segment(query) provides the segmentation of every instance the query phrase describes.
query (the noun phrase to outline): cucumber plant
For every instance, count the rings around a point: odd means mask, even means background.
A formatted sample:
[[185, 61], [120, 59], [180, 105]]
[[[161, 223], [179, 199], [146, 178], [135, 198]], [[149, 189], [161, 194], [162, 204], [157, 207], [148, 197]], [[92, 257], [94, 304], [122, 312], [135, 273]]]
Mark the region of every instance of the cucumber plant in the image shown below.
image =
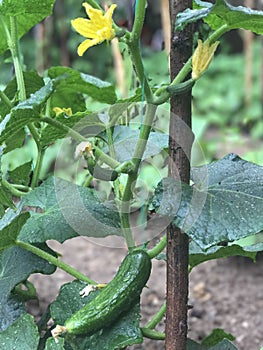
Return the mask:
[[[190, 175], [189, 165], [193, 135], [190, 125], [183, 122], [184, 115], [170, 117], [170, 135], [159, 126], [170, 102], [174, 113], [174, 102], [188, 103], [187, 95], [209, 67], [223, 35], [233, 29], [241, 28], [263, 35], [263, 12], [240, 6], [232, 6], [225, 0], [217, 0], [213, 3], [194, 0], [190, 8], [180, 7], [182, 11], [175, 17], [171, 12], [171, 49], [183, 52], [187, 45], [190, 55], [175, 68], [171, 59], [171, 80], [156, 84], [145, 69], [140, 41], [147, 11], [147, 0], [137, 0], [134, 9], [134, 20], [130, 30], [117, 24], [113, 19], [119, 10], [115, 3], [104, 9], [97, 0], [88, 0], [82, 4], [88, 18], [67, 18], [75, 31], [85, 38], [76, 49], [83, 62], [88, 58], [90, 47], [112, 42], [115, 59], [128, 67], [127, 76], [133, 83], [129, 96], [122, 97], [115, 85], [69, 67], [49, 67], [41, 77], [36, 71], [25, 71], [19, 43], [22, 36], [48, 16], [52, 15], [55, 0], [43, 0], [40, 4], [30, 0], [2, 0], [0, 4], [0, 53], [6, 59], [9, 53], [14, 69], [14, 78], [0, 87], [0, 292], [0, 349], [92, 349], [107, 350], [122, 349], [134, 344], [142, 343], [144, 338], [165, 341], [167, 350], [174, 348], [170, 339], [175, 339], [177, 350], [194, 349], [236, 349], [225, 332], [214, 332], [204, 346], [186, 338], [187, 325], [180, 331], [170, 316], [186, 312], [186, 294], [177, 296], [185, 310], [175, 310], [168, 285], [167, 301], [146, 325], [140, 325], [140, 298], [150, 276], [153, 259], [168, 259], [167, 269], [171, 277], [174, 266], [170, 264], [174, 243], [170, 235], [163, 234], [157, 243], [142, 237], [135, 237], [132, 225], [134, 209], [141, 209], [147, 222], [144, 208], [151, 210], [151, 215], [162, 216], [170, 225], [168, 231], [175, 227], [187, 236], [186, 249], [188, 271], [183, 271], [185, 281], [193, 268], [204, 261], [235, 255], [247, 256], [254, 259], [263, 246], [259, 243], [244, 247], [229, 243], [263, 231], [263, 168], [232, 153], [215, 162], [191, 168], [191, 185], [185, 181]], [[49, 240], [63, 242], [77, 236], [103, 238], [116, 235], [125, 242], [127, 253], [115, 276], [109, 284], [104, 286], [67, 264], [49, 246]], [[25, 302], [35, 297], [35, 289], [28, 280], [32, 273], [52, 274], [58, 267], [75, 278], [73, 282], [62, 286], [58, 296], [37, 323], [25, 308]], [[157, 186], [153, 181], [148, 188], [154, 189], [143, 198], [140, 184], [140, 176], [146, 161], [148, 167], [158, 163], [161, 180]], [[191, 45], [193, 33], [190, 29], [191, 38], [182, 45], [183, 31], [197, 20], [208, 24], [211, 30], [194, 34], [199, 39]], [[165, 315], [167, 309], [166, 332], [157, 331], [156, 327]], [[178, 254], [173, 263], [181, 266], [183, 256]], [[79, 294], [85, 284], [84, 299]], [[175, 9], [176, 1], [170, 1], [171, 8]], [[176, 318], [180, 325], [185, 321]], [[190, 1], [182, 1], [182, 6]]]

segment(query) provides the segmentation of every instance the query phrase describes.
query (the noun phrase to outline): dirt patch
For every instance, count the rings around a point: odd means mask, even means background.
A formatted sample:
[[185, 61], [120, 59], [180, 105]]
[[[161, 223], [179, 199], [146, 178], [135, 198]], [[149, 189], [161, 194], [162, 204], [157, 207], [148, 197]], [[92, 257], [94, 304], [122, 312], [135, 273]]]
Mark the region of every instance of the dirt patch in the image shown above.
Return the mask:
[[[189, 337], [199, 342], [215, 328], [222, 328], [236, 337], [235, 343], [239, 350], [259, 350], [263, 343], [263, 294], [262, 290], [263, 282], [263, 260], [262, 255], [255, 264], [249, 260], [242, 258], [221, 259], [217, 261], [209, 261], [195, 268], [192, 272], [190, 278], [190, 287], [189, 304], [194, 307], [189, 313]], [[80, 237], [67, 241], [62, 245], [56, 242], [51, 242], [51, 247], [63, 255], [63, 260], [95, 280], [102, 282], [107, 282], [111, 280], [126, 252], [124, 248], [112, 248], [96, 244], [84, 238]], [[142, 324], [146, 323], [162, 304], [165, 294], [165, 263], [161, 261], [153, 261], [153, 272], [147, 284], [149, 288], [144, 289], [142, 297]], [[34, 275], [30, 279], [36, 286], [40, 302], [30, 302], [29, 311], [36, 316], [40, 315], [51, 301], [55, 299], [61, 285], [73, 279], [59, 269], [51, 276]], [[164, 346], [163, 342], [146, 340], [143, 344], [130, 347], [132, 349], [163, 350]], [[159, 331], [164, 329], [164, 321], [158, 327]]]

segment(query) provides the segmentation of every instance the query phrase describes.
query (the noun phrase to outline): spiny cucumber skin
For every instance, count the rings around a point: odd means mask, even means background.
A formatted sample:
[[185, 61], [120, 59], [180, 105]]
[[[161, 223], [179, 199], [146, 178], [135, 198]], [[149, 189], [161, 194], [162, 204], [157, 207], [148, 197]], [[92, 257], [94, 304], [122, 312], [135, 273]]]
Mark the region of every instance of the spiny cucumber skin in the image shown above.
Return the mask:
[[98, 165], [95, 160], [94, 160], [90, 157], [88, 160], [88, 169], [90, 173], [94, 178], [99, 179], [103, 181], [114, 181], [117, 179], [118, 175], [118, 173], [114, 170], [103, 168]]
[[85, 334], [90, 335], [103, 328], [108, 327], [124, 312], [129, 310], [139, 299], [141, 292], [147, 281], [151, 272], [151, 261], [147, 253], [142, 250], [136, 250], [127, 255], [123, 261], [114, 279], [90, 302], [74, 314], [65, 322], [65, 326], [69, 334], [78, 335]]
[[183, 94], [187, 92], [194, 86], [196, 80], [190, 79], [184, 82], [173, 85], [171, 85], [167, 87], [167, 91], [172, 95], [179, 95]]

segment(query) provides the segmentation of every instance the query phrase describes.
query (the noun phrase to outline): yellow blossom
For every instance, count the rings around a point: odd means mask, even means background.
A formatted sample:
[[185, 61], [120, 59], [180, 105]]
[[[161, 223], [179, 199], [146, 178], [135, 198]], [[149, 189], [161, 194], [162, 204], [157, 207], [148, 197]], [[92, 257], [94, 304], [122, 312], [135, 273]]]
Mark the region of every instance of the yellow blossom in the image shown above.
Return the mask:
[[81, 4], [84, 6], [89, 19], [79, 18], [71, 21], [72, 26], [78, 33], [87, 38], [78, 47], [78, 55], [82, 56], [87, 49], [100, 43], [105, 40], [109, 41], [115, 37], [115, 32], [113, 28], [113, 22], [112, 15], [113, 17], [113, 12], [117, 5], [113, 3], [104, 15], [101, 10], [95, 9], [87, 3]]
[[91, 143], [87, 141], [83, 141], [76, 147], [75, 154], [75, 158], [76, 158], [83, 155], [89, 157], [94, 157], [92, 149], [93, 147], [92, 143]]
[[55, 113], [57, 117], [58, 115], [63, 113], [67, 115], [67, 116], [71, 116], [72, 114], [72, 112], [71, 108], [66, 108], [54, 107], [53, 110]]
[[192, 78], [195, 80], [199, 79], [208, 67], [213, 57], [219, 43], [219, 41], [216, 42], [210, 45], [209, 41], [204, 42], [204, 43], [200, 40], [198, 40], [198, 45], [193, 55], [192, 62]]

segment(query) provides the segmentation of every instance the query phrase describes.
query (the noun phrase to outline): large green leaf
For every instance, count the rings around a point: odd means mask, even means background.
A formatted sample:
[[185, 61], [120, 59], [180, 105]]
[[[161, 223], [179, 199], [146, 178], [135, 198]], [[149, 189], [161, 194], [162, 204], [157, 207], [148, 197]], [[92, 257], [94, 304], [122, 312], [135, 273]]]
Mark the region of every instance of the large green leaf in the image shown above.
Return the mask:
[[[120, 317], [118, 321], [103, 330], [103, 332], [99, 331], [90, 336], [80, 336], [76, 337], [66, 336], [66, 342], [69, 342], [73, 349], [84, 350], [88, 349], [97, 350], [113, 350], [123, 348], [129, 345], [143, 342], [141, 331], [139, 327], [140, 311], [139, 304], [136, 304], [131, 310]], [[58, 297], [51, 305], [51, 315], [57, 325], [58, 324], [63, 325], [70, 316], [89, 302], [99, 293], [99, 291], [93, 292], [86, 298], [81, 298], [79, 294], [80, 290], [83, 289], [83, 283], [75, 280], [74, 282], [67, 284], [62, 287]]]
[[[66, 117], [62, 114], [56, 117], [56, 120], [60, 122], [64, 125], [72, 129], [77, 132], [79, 132], [82, 136], [87, 137], [97, 135], [105, 129], [105, 124], [101, 121], [96, 113], [89, 114], [88, 110], [87, 112], [78, 112], [69, 117]], [[43, 131], [41, 135], [41, 145], [46, 146], [57, 140], [65, 137], [70, 136], [70, 132], [53, 126], [48, 124]]]
[[[50, 78], [54, 79], [60, 77], [57, 80], [56, 90], [56, 94], [66, 95], [73, 92], [78, 93], [86, 94], [96, 100], [103, 103], [113, 104], [117, 99], [114, 87], [109, 83], [101, 80], [95, 77], [82, 73], [71, 68], [65, 67], [53, 67], [48, 70], [48, 74]], [[66, 107], [71, 107], [69, 106], [63, 106]]]
[[23, 302], [15, 295], [12, 293], [8, 295], [0, 293], [0, 332], [4, 331], [6, 329], [11, 325], [24, 313], [25, 313], [25, 306]]
[[202, 341], [202, 345], [205, 345], [211, 347], [216, 345], [225, 339], [227, 339], [231, 341], [235, 340], [235, 338], [232, 334], [228, 333], [226, 333], [223, 329], [217, 328], [216, 329], [212, 329], [214, 330]]
[[[45, 0], [41, 1], [37, 0], [1, 0], [0, 5], [0, 15], [9, 27], [9, 17], [12, 16], [17, 18], [18, 34], [20, 38], [26, 33], [36, 24], [46, 17], [52, 13], [53, 7], [55, 0]], [[6, 38], [4, 34], [4, 30], [1, 20], [0, 23], [0, 31], [2, 34], [0, 37], [0, 54], [2, 54], [8, 47]]]
[[40, 109], [43, 103], [45, 103], [51, 94], [53, 90], [53, 84], [51, 80], [48, 83], [33, 94], [26, 100], [20, 103], [12, 109], [10, 114], [5, 117], [0, 124], [0, 143], [5, 142], [11, 138], [15, 138], [17, 133], [27, 125], [32, 122], [40, 121]]
[[43, 350], [62, 350], [66, 349], [64, 347], [64, 338], [59, 338], [55, 340], [54, 338], [48, 338], [47, 342], [46, 343], [45, 349]]
[[249, 8], [241, 6], [236, 7], [231, 5], [225, 0], [216, 0], [215, 4], [198, 0], [194, 0], [197, 8], [193, 10], [188, 9], [181, 13], [177, 16], [176, 27], [175, 29], [178, 30], [183, 29], [186, 24], [194, 22], [198, 20], [203, 19], [215, 30], [219, 28], [223, 25], [227, 25], [227, 30], [235, 29], [240, 28], [246, 29], [254, 32], [258, 34], [263, 34], [263, 11], [259, 11], [253, 10]]
[[3, 219], [1, 219], [0, 224], [0, 251], [7, 248], [15, 245], [17, 237], [22, 227], [30, 216], [29, 213], [21, 213], [23, 214], [17, 216], [9, 223], [5, 226], [3, 228], [2, 223]]
[[32, 161], [29, 161], [19, 166], [11, 171], [8, 171], [8, 178], [12, 183], [17, 184], [28, 186], [30, 181], [30, 175], [32, 171]]
[[[0, 252], [0, 287], [1, 295], [8, 295], [13, 288], [19, 283], [22, 282], [28, 278], [30, 274], [35, 273], [51, 274], [55, 271], [55, 267], [53, 265], [31, 253], [24, 250], [18, 247], [12, 247]], [[38, 246], [49, 252], [53, 252], [45, 245]]]
[[25, 350], [37, 350], [38, 346], [39, 338], [38, 330], [36, 325], [32, 316], [28, 314], [23, 314], [20, 318], [4, 331], [0, 333], [0, 349]]
[[211, 260], [233, 256], [240, 256], [247, 257], [255, 261], [257, 253], [262, 250], [262, 246], [241, 247], [241, 246], [235, 244], [227, 246], [215, 246], [208, 249], [204, 251], [196, 244], [192, 241], [190, 244], [189, 259], [189, 263], [190, 269], [206, 261]]
[[93, 237], [104, 237], [110, 235], [121, 235], [119, 215], [112, 203], [99, 201], [94, 189], [82, 187], [61, 179], [52, 177], [47, 180], [39, 187], [34, 190], [25, 197], [25, 204], [32, 207], [40, 208], [43, 212], [30, 212], [31, 216], [23, 227], [19, 236], [19, 240], [31, 242], [44, 242], [49, 239], [54, 239], [60, 242], [79, 235]]
[[[23, 76], [26, 89], [26, 97], [29, 98], [31, 94], [33, 94], [44, 86], [44, 82], [42, 78], [35, 72], [23, 72]], [[5, 95], [12, 101], [16, 101], [17, 89], [17, 82], [15, 77], [13, 80], [9, 82], [4, 90]], [[0, 119], [3, 119], [4, 116], [10, 112], [10, 108], [8, 108], [6, 104], [1, 100], [0, 103]]]
[[208, 349], [211, 350], [238, 350], [236, 346], [232, 344], [229, 340], [225, 339], [221, 341], [221, 342], [214, 346]]
[[[132, 159], [139, 136], [140, 131], [136, 128], [135, 130], [125, 126], [115, 126], [113, 135], [114, 143], [114, 147], [116, 158], [119, 162], [123, 162]], [[143, 155], [143, 159], [146, 159], [152, 156], [160, 153], [163, 149], [168, 147], [168, 135], [158, 132], [151, 132], [147, 144], [146, 149]], [[104, 151], [108, 152], [108, 148], [105, 148]]]
[[160, 214], [174, 218], [174, 223], [188, 234], [202, 249], [206, 249], [221, 242], [227, 242], [236, 240], [260, 232], [263, 228], [263, 167], [254, 164], [243, 160], [234, 154], [229, 154], [221, 160], [208, 165], [193, 169], [192, 173], [194, 185], [190, 186], [179, 181], [169, 178], [164, 179], [157, 189], [153, 204]]

